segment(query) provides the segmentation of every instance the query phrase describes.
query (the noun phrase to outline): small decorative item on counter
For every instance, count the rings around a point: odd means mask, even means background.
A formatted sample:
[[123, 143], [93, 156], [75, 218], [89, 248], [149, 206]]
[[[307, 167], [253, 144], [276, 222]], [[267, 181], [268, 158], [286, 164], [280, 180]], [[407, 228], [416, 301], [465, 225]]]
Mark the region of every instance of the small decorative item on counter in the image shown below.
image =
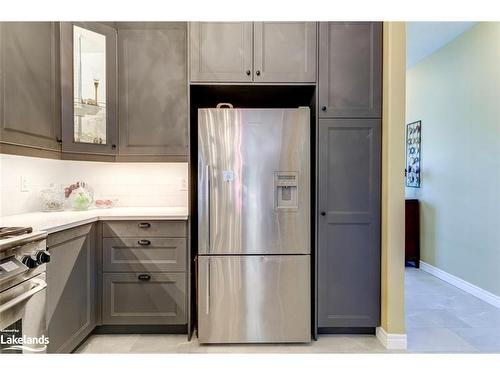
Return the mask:
[[93, 201], [93, 192], [90, 186], [83, 182], [77, 182], [65, 188], [65, 195], [69, 202], [71, 206], [74, 210], [87, 210]]
[[64, 210], [64, 196], [63, 191], [61, 186], [57, 187], [52, 183], [49, 188], [41, 191], [41, 207], [42, 211], [47, 212], [61, 211]]
[[95, 206], [98, 208], [110, 208], [115, 206], [117, 202], [117, 199], [99, 199], [95, 200]]

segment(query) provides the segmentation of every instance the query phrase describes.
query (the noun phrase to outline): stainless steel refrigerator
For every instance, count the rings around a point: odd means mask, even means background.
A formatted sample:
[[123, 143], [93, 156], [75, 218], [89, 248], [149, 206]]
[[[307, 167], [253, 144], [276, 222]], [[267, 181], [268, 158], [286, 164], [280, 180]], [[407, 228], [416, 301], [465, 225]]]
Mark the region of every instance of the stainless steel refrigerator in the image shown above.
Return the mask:
[[310, 226], [310, 108], [294, 109], [198, 109], [198, 335], [200, 343], [306, 342], [311, 340]]

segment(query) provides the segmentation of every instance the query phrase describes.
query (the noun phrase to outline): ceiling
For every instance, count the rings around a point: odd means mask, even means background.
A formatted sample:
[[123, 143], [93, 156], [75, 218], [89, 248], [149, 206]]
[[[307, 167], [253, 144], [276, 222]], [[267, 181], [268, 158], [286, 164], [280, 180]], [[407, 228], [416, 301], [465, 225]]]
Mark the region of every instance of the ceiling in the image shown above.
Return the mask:
[[407, 69], [411, 67], [420, 61], [433, 53], [448, 43], [473, 26], [477, 22], [406, 22], [406, 61]]

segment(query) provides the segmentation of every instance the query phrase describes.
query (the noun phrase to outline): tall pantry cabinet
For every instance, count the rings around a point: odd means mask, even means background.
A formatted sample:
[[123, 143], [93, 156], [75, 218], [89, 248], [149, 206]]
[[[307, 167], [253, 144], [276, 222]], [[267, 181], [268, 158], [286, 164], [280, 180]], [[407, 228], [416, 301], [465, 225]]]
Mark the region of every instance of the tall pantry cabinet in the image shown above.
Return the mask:
[[374, 328], [380, 325], [380, 205], [381, 161], [381, 96], [382, 66], [382, 23], [372, 22], [332, 22], [319, 24], [319, 81], [318, 180], [318, 215], [317, 219], [318, 235], [318, 267], [317, 271], [318, 283], [318, 332], [328, 332], [340, 328]]

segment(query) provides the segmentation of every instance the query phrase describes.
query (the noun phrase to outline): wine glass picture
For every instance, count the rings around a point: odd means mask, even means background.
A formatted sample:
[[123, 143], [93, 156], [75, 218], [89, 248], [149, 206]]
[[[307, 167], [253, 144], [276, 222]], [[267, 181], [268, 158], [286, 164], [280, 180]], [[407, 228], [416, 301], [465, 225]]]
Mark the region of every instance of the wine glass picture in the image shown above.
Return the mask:
[[406, 125], [406, 158], [405, 179], [407, 187], [419, 188], [421, 181], [421, 121], [417, 121]]

